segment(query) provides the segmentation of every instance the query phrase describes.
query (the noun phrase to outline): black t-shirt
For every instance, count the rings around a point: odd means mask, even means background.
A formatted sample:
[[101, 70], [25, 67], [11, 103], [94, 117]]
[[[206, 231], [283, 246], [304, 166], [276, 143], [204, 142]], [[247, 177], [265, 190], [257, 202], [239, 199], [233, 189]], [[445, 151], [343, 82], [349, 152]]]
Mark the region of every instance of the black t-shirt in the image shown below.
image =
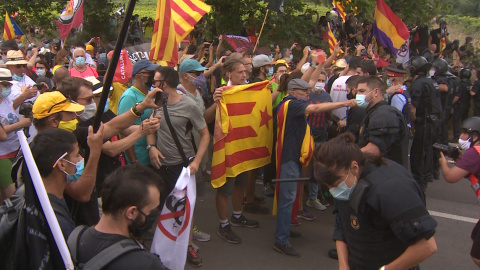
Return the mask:
[[433, 29], [430, 33], [431, 39], [431, 44], [436, 44], [437, 46], [437, 48], [435, 52], [438, 53], [440, 49], [441, 30], [440, 28], [439, 28], [434, 30]]
[[465, 105], [466, 106], [470, 100], [470, 89], [471, 83], [469, 80], [465, 80], [465, 79], [459, 82], [455, 96], [460, 98], [459, 99], [456, 105], [464, 106]]
[[[77, 253], [77, 258], [79, 263], [85, 263], [94, 257], [106, 248], [122, 240], [129, 238], [125, 236], [116, 234], [109, 234], [100, 232], [91, 227], [84, 232], [80, 238]], [[127, 270], [136, 269], [149, 270], [147, 269], [158, 270], [166, 269], [158, 256], [146, 250], [134, 250], [119, 257], [102, 269], [105, 270]]]
[[475, 81], [472, 88], [472, 92], [476, 93], [475, 97], [474, 95], [473, 97], [475, 101], [480, 101], [480, 80], [476, 80], [478, 81]]
[[345, 131], [348, 132], [352, 133], [355, 137], [356, 138], [356, 142], [358, 142], [359, 138], [359, 136], [360, 126], [367, 113], [365, 109], [357, 107], [352, 107], [347, 110], [347, 121]]
[[68, 237], [75, 227], [75, 226], [69, 214], [69, 212], [68, 208], [64, 199], [57, 198], [57, 197], [51, 194], [47, 194], [48, 196], [56, 217], [57, 219], [63, 235], [66, 241]]

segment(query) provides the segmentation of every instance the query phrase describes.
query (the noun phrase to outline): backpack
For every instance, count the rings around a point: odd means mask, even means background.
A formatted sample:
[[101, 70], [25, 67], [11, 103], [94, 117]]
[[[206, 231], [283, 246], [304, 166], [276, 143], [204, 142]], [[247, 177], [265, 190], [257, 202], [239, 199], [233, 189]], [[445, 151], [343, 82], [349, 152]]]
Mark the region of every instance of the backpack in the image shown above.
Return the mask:
[[71, 256], [76, 268], [74, 269], [85, 270], [98, 270], [102, 269], [119, 257], [127, 253], [137, 250], [144, 250], [143, 246], [136, 241], [132, 239], [126, 239], [119, 241], [112, 245], [106, 248], [100, 252], [95, 256], [88, 261], [84, 263], [78, 263], [78, 252], [79, 240], [82, 235], [89, 227], [82, 225], [75, 228], [70, 235], [67, 242], [68, 246], [70, 250]]
[[17, 260], [11, 258], [17, 258], [18, 254], [23, 254], [24, 250], [23, 244], [25, 241], [25, 200], [23, 195], [14, 195], [5, 200], [3, 205], [0, 208], [0, 269], [18, 269]]

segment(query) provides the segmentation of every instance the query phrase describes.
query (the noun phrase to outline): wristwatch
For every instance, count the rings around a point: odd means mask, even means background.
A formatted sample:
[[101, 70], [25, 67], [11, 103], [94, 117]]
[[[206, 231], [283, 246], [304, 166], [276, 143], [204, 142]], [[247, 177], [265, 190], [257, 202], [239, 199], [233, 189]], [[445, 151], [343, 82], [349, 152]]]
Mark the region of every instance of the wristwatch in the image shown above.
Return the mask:
[[150, 148], [155, 147], [157, 146], [154, 144], [150, 144], [146, 146], [146, 150], [149, 151]]

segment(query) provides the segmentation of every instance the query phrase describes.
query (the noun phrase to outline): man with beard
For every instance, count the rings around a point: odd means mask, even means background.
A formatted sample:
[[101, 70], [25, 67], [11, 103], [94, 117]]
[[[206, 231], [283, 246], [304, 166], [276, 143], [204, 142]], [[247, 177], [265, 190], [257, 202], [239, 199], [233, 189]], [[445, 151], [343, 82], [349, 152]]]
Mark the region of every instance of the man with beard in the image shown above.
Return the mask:
[[145, 249], [136, 241], [130, 238], [132, 236], [138, 239], [154, 225], [159, 215], [160, 195], [162, 184], [154, 170], [139, 164], [122, 167], [113, 172], [105, 181], [102, 193], [102, 206], [103, 214], [97, 225], [83, 229], [77, 235], [75, 230], [69, 240], [69, 244], [75, 243], [77, 248], [74, 256], [79, 265], [87, 262], [106, 249], [123, 240], [122, 249], [127, 245], [139, 246], [133, 250], [118, 257], [102, 269], [166, 269], [159, 257]]
[[[118, 115], [132, 109], [132, 113], [135, 113], [135, 109], [131, 108], [144, 100], [152, 85], [154, 77], [154, 69], [159, 66], [152, 63], [148, 60], [144, 59], [139, 61], [138, 61], [133, 65], [132, 74], [134, 81], [133, 85], [123, 93], [120, 99], [118, 109]], [[147, 145], [146, 138], [143, 137], [134, 144], [133, 148], [128, 149], [126, 153], [128, 160], [131, 164], [138, 162], [147, 166], [151, 165], [148, 150], [146, 149]], [[152, 110], [148, 109], [141, 114], [137, 114], [138, 119], [133, 124], [139, 125], [144, 120], [149, 118]]]

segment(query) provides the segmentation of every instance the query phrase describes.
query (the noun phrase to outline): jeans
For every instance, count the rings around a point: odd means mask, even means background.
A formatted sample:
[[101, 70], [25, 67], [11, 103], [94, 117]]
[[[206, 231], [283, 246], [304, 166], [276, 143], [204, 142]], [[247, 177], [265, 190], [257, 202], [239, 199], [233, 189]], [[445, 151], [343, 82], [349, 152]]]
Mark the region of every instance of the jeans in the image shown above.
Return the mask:
[[[279, 194], [278, 201], [278, 209], [276, 225], [275, 240], [275, 244], [288, 244], [289, 242], [291, 222], [292, 209], [297, 193], [298, 186], [298, 182], [285, 182], [280, 184]], [[280, 178], [284, 179], [291, 178], [300, 178], [301, 166], [298, 161], [289, 161], [281, 165], [281, 169]]]
[[317, 199], [318, 197], [319, 187], [317, 183], [310, 181], [309, 184], [309, 199], [313, 201]]

